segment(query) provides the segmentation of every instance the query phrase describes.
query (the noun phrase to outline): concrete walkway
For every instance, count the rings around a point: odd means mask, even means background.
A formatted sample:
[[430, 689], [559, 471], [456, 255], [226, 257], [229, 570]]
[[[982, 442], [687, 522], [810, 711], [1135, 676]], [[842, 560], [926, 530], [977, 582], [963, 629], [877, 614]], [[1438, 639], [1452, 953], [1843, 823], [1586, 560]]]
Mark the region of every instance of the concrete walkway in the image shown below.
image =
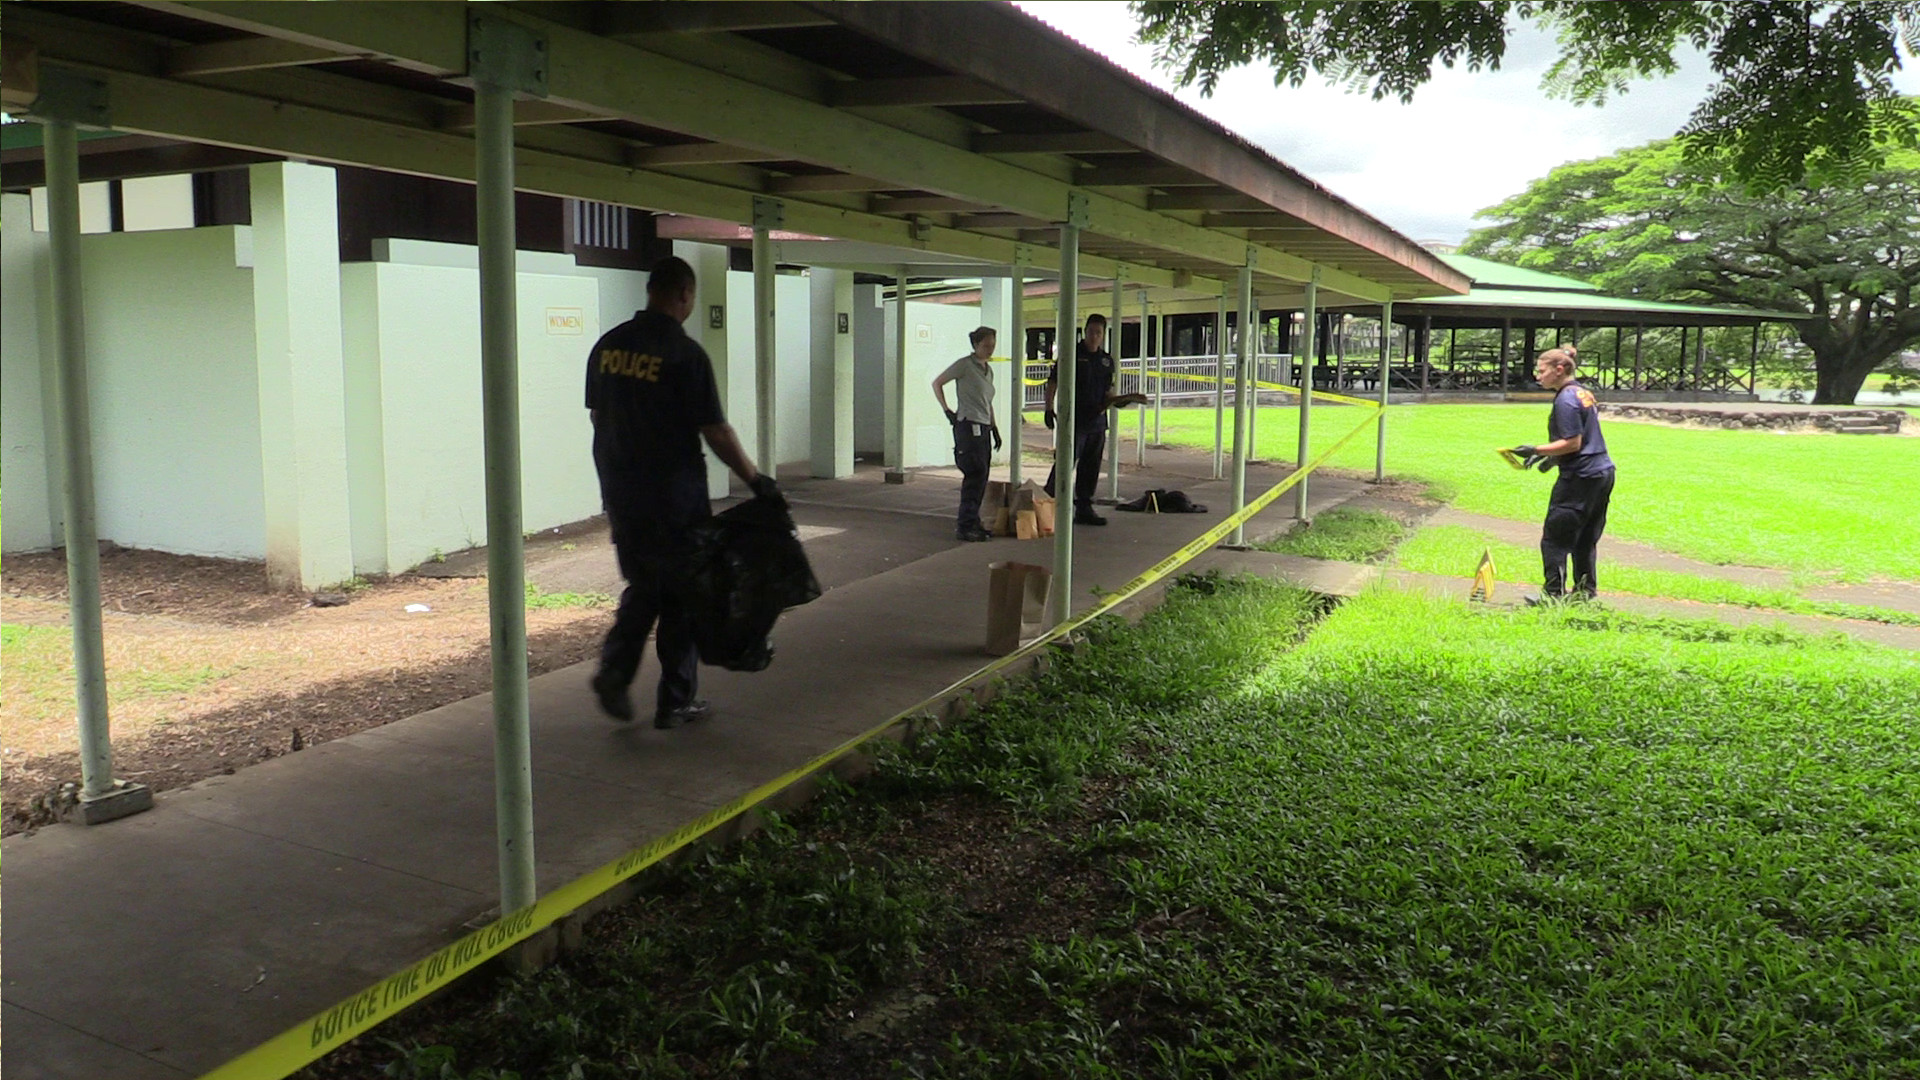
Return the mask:
[[[57, 825], [5, 840], [4, 1074], [11, 1080], [185, 1078], [206, 1071], [455, 939], [497, 901], [490, 698], [481, 696], [158, 796], [155, 811], [98, 828]], [[671, 732], [611, 723], [594, 709], [584, 664], [531, 681], [537, 874], [544, 892], [773, 778], [936, 693], [984, 664], [986, 564], [1002, 559], [1050, 563], [1050, 541], [954, 544], [950, 521], [958, 484], [937, 474], [900, 487], [863, 475], [849, 481], [788, 484], [798, 517], [818, 545], [836, 587], [781, 620], [774, 667], [752, 675], [704, 669], [702, 691], [717, 707], [710, 722]], [[1204, 480], [1205, 455], [1154, 453], [1151, 471], [1125, 477], [1127, 497], [1149, 486], [1180, 487], [1215, 510], [1208, 515], [1113, 515], [1110, 527], [1079, 531], [1075, 592], [1118, 587], [1219, 520], [1230, 499], [1225, 484]], [[534, 575], [546, 587], [609, 587], [610, 552], [585, 538]], [[1315, 480], [1314, 513], [1358, 492], [1361, 483]], [[1274, 531], [1292, 506], [1288, 496], [1252, 526]], [[1278, 481], [1282, 469], [1250, 468], [1250, 491]], [[650, 656], [639, 680], [643, 707], [658, 672]], [[852, 543], [863, 521], [885, 537]]]
[[[4, 1074], [13, 1080], [194, 1077], [457, 938], [496, 903], [490, 699], [484, 695], [158, 796], [156, 811], [95, 829], [58, 825], [5, 840]], [[792, 481], [786, 487], [828, 593], [781, 620], [774, 667], [751, 676], [704, 669], [702, 693], [717, 705], [711, 722], [672, 732], [610, 723], [593, 708], [585, 664], [532, 680], [536, 856], [544, 892], [914, 706], [983, 664], [986, 564], [1005, 559], [1050, 563], [1050, 541], [954, 544], [950, 523], [957, 478], [929, 472], [910, 485], [886, 485], [865, 471], [846, 482]], [[1230, 499], [1225, 483], [1206, 480], [1207, 454], [1152, 451], [1148, 471], [1125, 470], [1123, 497], [1150, 487], [1179, 487], [1215, 511], [1204, 516], [1113, 514], [1110, 527], [1079, 531], [1075, 592], [1118, 587], [1219, 520]], [[1378, 567], [1214, 549], [1191, 566], [1272, 574], [1331, 594], [1352, 595], [1383, 574]], [[568, 548], [555, 544], [531, 562], [530, 577], [549, 591], [612, 591], [618, 583], [610, 550], [588, 529]], [[1834, 629], [1920, 650], [1920, 630], [1609, 595], [1609, 605], [1631, 610]], [[1345, 502], [1384, 505], [1357, 481], [1313, 480], [1311, 513]], [[1399, 584], [1463, 597], [1466, 580], [1387, 572]], [[1289, 495], [1248, 525], [1250, 538], [1283, 531], [1293, 503]], [[1280, 480], [1283, 468], [1250, 467], [1250, 492]], [[643, 706], [658, 672], [650, 657], [638, 683]]]

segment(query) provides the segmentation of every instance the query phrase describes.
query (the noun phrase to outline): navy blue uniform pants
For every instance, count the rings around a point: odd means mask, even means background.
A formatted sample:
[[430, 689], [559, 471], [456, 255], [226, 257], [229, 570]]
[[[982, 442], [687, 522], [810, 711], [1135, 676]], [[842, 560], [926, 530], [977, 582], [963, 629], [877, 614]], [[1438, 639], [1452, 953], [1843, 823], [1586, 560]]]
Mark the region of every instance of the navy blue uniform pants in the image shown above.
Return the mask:
[[1572, 591], [1592, 598], [1597, 589], [1597, 545], [1605, 526], [1610, 497], [1615, 481], [1615, 470], [1609, 469], [1598, 476], [1584, 477], [1561, 471], [1553, 488], [1540, 544], [1544, 567], [1544, 593], [1549, 596], [1561, 596], [1568, 592], [1566, 577], [1569, 558], [1572, 564], [1573, 582]]
[[957, 529], [983, 528], [980, 510], [990, 471], [992, 457], [991, 428], [987, 425], [963, 421], [953, 425], [955, 463], [962, 476], [957, 522]]
[[607, 506], [620, 571], [627, 582], [617, 610], [614, 625], [603, 642], [600, 669], [615, 673], [621, 685], [630, 684], [638, 672], [649, 634], [657, 630], [655, 649], [662, 670], [656, 698], [658, 711], [667, 712], [693, 702], [697, 689], [698, 656], [690, 614], [682, 605], [673, 586], [689, 550], [688, 528], [710, 515], [702, 476], [697, 487], [690, 482], [678, 484], [671, 493], [629, 497]]
[[[1081, 432], [1075, 434], [1075, 468], [1074, 501], [1076, 512], [1091, 512], [1101, 470], [1107, 432], [1105, 427]], [[1055, 473], [1051, 468], [1044, 489], [1049, 496], [1055, 496]]]

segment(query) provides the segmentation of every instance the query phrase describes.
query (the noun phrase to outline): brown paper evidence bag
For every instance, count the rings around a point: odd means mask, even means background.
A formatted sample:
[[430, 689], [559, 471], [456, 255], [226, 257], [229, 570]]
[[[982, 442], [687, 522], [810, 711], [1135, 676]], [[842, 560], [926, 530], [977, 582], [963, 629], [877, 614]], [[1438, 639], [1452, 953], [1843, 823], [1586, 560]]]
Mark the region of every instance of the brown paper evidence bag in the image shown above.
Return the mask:
[[1020, 539], [1035, 539], [1053, 535], [1055, 527], [1055, 500], [1030, 480], [1015, 488], [1006, 481], [989, 481], [982, 500], [981, 515], [983, 527], [996, 536], [1011, 536]]

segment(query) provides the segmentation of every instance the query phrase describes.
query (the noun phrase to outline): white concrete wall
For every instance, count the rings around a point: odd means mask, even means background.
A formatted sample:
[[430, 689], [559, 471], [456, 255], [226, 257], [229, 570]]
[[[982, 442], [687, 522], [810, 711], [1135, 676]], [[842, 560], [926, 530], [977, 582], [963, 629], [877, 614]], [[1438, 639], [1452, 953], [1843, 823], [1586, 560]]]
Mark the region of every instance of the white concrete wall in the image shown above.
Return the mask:
[[[968, 334], [983, 323], [979, 306], [909, 302], [907, 306], [906, 427], [905, 457], [908, 467], [953, 465], [952, 432], [931, 391], [931, 380], [954, 361], [970, 351]], [[890, 372], [893, 368], [896, 344], [895, 323], [896, 304], [883, 304], [882, 323], [884, 362]], [[994, 365], [996, 412], [1005, 411], [999, 401], [1004, 384], [1004, 365]], [[954, 390], [948, 389], [950, 404]]]
[[[397, 572], [444, 552], [486, 543], [477, 265], [468, 246], [394, 242], [386, 247], [388, 261], [342, 267], [342, 301], [356, 570]], [[598, 486], [591, 459], [591, 428], [582, 400], [586, 354], [602, 330], [599, 308], [600, 282], [591, 276], [528, 272], [528, 266], [570, 267], [571, 257], [522, 253], [518, 280], [523, 502], [523, 527], [532, 532], [599, 514]]]
[[88, 235], [82, 241], [98, 535], [126, 546], [180, 553], [255, 559], [264, 557], [264, 511], [253, 305], [250, 228], [231, 226], [196, 230]]
[[4, 518], [0, 525], [0, 549], [7, 552], [41, 550], [57, 545], [61, 519], [54, 506], [59, 496], [55, 476], [49, 472], [51, 456], [57, 455], [45, 421], [51, 399], [51, 372], [48, 365], [51, 343], [41, 329], [42, 306], [47, 270], [48, 235], [33, 231], [28, 196], [8, 193], [0, 210], [0, 229], [5, 233], [0, 252], [0, 398], [0, 475], [4, 475]]
[[[776, 449], [779, 463], [755, 462], [762, 469], [771, 472], [774, 464], [806, 461], [810, 458], [811, 326], [809, 281], [806, 277], [783, 273], [775, 279]], [[755, 452], [759, 420], [753, 327], [753, 275], [747, 272], [729, 271], [727, 277], [728, 306], [733, 315], [727, 323], [727, 351], [731, 374], [723, 400], [730, 420], [751, 457]]]

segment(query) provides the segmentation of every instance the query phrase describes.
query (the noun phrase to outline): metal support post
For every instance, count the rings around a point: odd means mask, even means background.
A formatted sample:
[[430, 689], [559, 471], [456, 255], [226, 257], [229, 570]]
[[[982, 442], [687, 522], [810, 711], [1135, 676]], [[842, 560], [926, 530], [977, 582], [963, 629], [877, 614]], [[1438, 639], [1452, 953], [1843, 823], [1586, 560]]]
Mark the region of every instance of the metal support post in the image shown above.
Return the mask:
[[1024, 259], [1017, 257], [1012, 266], [1010, 307], [1008, 323], [1008, 353], [1010, 360], [1010, 421], [1005, 440], [1008, 450], [1009, 481], [1014, 488], [1022, 483], [1022, 466], [1026, 357], [1026, 337], [1024, 313], [1025, 288], [1024, 277], [1026, 270]]
[[[1247, 391], [1256, 342], [1253, 318], [1253, 255], [1250, 249], [1247, 263], [1239, 271], [1238, 286], [1240, 311], [1235, 370], [1235, 414], [1232, 465], [1232, 495], [1231, 512], [1237, 516], [1246, 505], [1246, 468], [1248, 453], [1248, 416]], [[1232, 547], [1245, 547], [1245, 530], [1243, 522], [1235, 526], [1230, 541]]]
[[[1305, 469], [1309, 459], [1309, 432], [1314, 368], [1319, 343], [1311, 336], [1318, 332], [1317, 319], [1317, 292], [1319, 273], [1317, 267], [1311, 278], [1305, 285], [1303, 306], [1305, 315], [1303, 322], [1309, 336], [1304, 348], [1299, 387], [1297, 469]], [[1295, 519], [1302, 521], [1307, 520], [1308, 482], [1304, 476], [1295, 487]]]
[[1635, 345], [1633, 365], [1632, 388], [1637, 391], [1643, 389], [1642, 378], [1643, 368], [1642, 364], [1643, 350], [1644, 325], [1635, 325]]
[[1375, 483], [1384, 482], [1385, 421], [1389, 398], [1392, 317], [1392, 304], [1390, 300], [1382, 304], [1379, 368], [1379, 389], [1378, 406], [1380, 411], [1376, 431], [1376, 454]]
[[64, 475], [64, 533], [76, 692], [76, 713], [82, 782], [78, 801], [67, 817], [84, 824], [98, 824], [149, 809], [153, 799], [148, 787], [114, 780], [103, 640], [80, 242], [79, 175], [77, 121], [104, 127], [106, 106], [105, 84], [58, 69], [45, 69], [32, 113], [44, 123], [44, 156], [48, 199], [52, 326], [57, 360], [54, 388], [61, 419]]
[[1752, 329], [1749, 364], [1749, 376], [1746, 387], [1747, 393], [1755, 393], [1757, 385], [1757, 358], [1760, 340], [1760, 323], [1755, 323]]
[[1055, 353], [1061, 374], [1056, 387], [1055, 488], [1057, 502], [1050, 615], [1050, 625], [1062, 624], [1071, 617], [1073, 590], [1072, 576], [1075, 463], [1077, 428], [1076, 377], [1074, 343], [1078, 317], [1077, 305], [1079, 286], [1078, 261], [1079, 234], [1088, 217], [1086, 195], [1077, 192], [1069, 194], [1068, 219], [1061, 227], [1059, 245], [1060, 281]]
[[1263, 343], [1265, 325], [1257, 306], [1244, 324], [1243, 335], [1251, 337], [1252, 342], [1248, 356], [1248, 385], [1241, 390], [1250, 395], [1247, 405], [1247, 435], [1246, 456], [1249, 461], [1259, 461], [1257, 442], [1257, 422], [1259, 413], [1261, 372], [1259, 367], [1261, 347]]
[[1499, 388], [1503, 393], [1509, 389], [1509, 377], [1510, 367], [1509, 352], [1511, 333], [1511, 318], [1502, 320], [1499, 363], [1500, 367], [1499, 380]]
[[1702, 326], [1695, 331], [1694, 338], [1694, 345], [1692, 365], [1692, 382], [1691, 389], [1698, 392], [1704, 389], [1704, 338], [1707, 327]]
[[1217, 354], [1216, 374], [1214, 383], [1215, 393], [1214, 439], [1211, 477], [1216, 480], [1223, 478], [1224, 403], [1228, 355], [1227, 320], [1227, 297], [1224, 289], [1219, 299], [1215, 328], [1215, 347]]
[[[1145, 290], [1141, 290], [1139, 296], [1141, 307], [1141, 340], [1139, 364], [1139, 387], [1144, 392], [1146, 386], [1149, 358], [1154, 350], [1149, 348], [1149, 342], [1155, 336], [1150, 333], [1151, 316]], [[1145, 409], [1136, 412], [1136, 465], [1145, 467], [1146, 427]]]
[[[1121, 268], [1116, 268], [1116, 275], [1113, 282], [1110, 319], [1108, 327], [1108, 352], [1114, 356], [1116, 379], [1122, 362], [1122, 351], [1123, 336], [1121, 332], [1122, 292]], [[1120, 474], [1118, 420], [1118, 408], [1108, 409], [1108, 425], [1110, 436], [1107, 442], [1107, 467], [1109, 483], [1109, 499], [1117, 505], [1119, 501], [1119, 480]], [[1144, 350], [1144, 337], [1140, 343]]]
[[775, 264], [770, 233], [784, 222], [784, 205], [777, 200], [757, 197], [753, 201], [753, 221], [752, 242], [754, 313], [754, 346], [758, 421], [757, 464], [770, 475], [777, 476], [777, 408]]
[[1422, 323], [1418, 339], [1421, 369], [1421, 384], [1420, 389], [1423, 401], [1430, 389], [1432, 334], [1432, 317], [1422, 315]]
[[518, 370], [514, 134], [514, 103], [516, 91], [545, 96], [547, 43], [525, 27], [477, 13], [470, 18], [469, 61], [475, 84], [476, 191], [491, 660], [495, 748], [496, 818], [502, 913], [517, 910], [536, 900], [525, 609]]
[[1171, 355], [1176, 355], [1173, 350], [1174, 335], [1171, 333], [1168, 315], [1163, 313], [1161, 320], [1161, 360], [1158, 366], [1159, 374], [1152, 382], [1153, 436], [1153, 445], [1158, 446], [1163, 445], [1162, 426], [1162, 399], [1168, 375], [1167, 358]]

